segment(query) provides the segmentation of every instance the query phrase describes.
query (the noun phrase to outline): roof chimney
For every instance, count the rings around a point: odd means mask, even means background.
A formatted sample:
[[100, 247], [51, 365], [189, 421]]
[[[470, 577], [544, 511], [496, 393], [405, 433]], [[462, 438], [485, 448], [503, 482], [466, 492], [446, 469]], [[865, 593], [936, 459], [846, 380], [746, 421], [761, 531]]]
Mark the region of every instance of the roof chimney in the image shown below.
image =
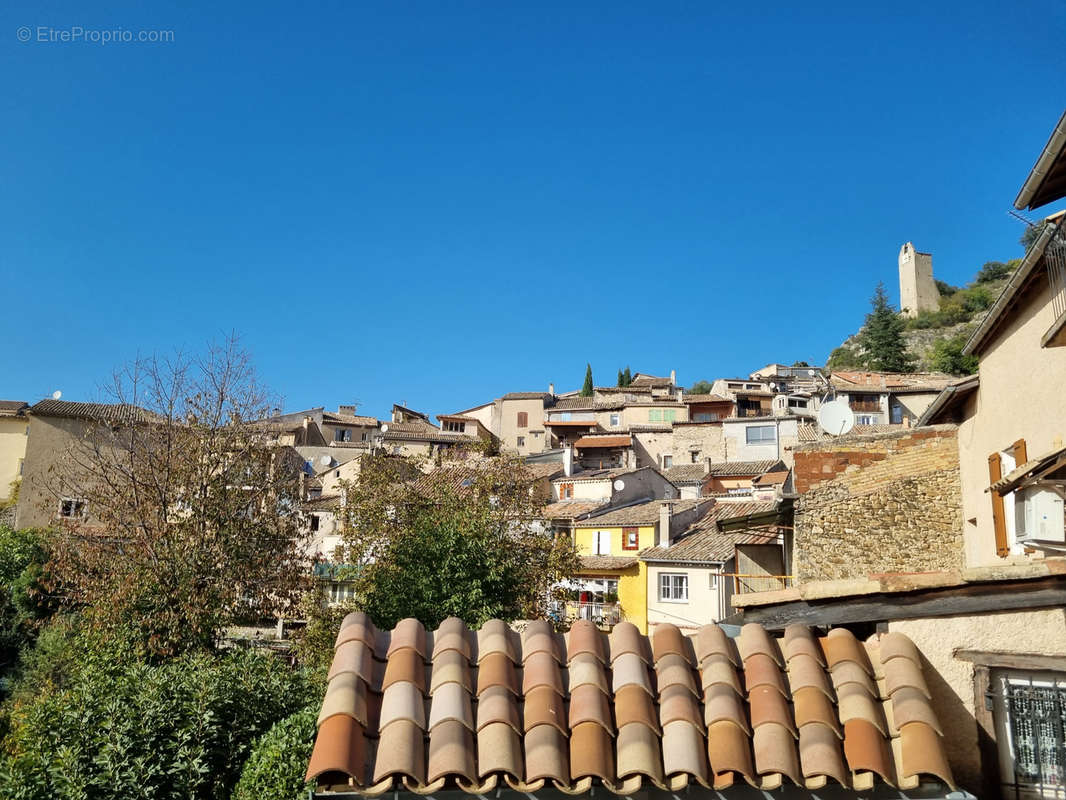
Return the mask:
[[676, 370], [671, 369], [670, 374], [670, 381], [671, 385], [676, 385]]
[[563, 468], [565, 477], [571, 477], [573, 473], [573, 450], [572, 445], [568, 444], [563, 449]]
[[684, 394], [682, 389], [678, 388], [676, 392], [678, 403], [683, 402], [683, 396]]
[[670, 547], [671, 534], [672, 501], [666, 500], [660, 501], [658, 525], [656, 535], [656, 546], [661, 546]]
[[346, 405], [338, 405], [338, 413], [352, 416], [356, 415], [357, 408], [357, 404], [350, 404]]
[[554, 396], [555, 392], [554, 385], [553, 381], [549, 383], [548, 393]]

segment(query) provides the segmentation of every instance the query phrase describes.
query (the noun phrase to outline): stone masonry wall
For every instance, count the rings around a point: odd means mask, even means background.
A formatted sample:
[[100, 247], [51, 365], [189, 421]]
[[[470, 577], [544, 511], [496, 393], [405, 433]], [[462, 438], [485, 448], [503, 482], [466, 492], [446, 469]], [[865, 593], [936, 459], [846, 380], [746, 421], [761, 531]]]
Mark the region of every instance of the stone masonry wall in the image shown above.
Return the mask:
[[793, 568], [798, 582], [860, 578], [883, 573], [939, 571], [960, 568], [963, 561], [961, 492], [956, 426], [934, 426], [897, 433], [845, 438], [796, 447], [794, 477], [798, 497], [795, 508]]

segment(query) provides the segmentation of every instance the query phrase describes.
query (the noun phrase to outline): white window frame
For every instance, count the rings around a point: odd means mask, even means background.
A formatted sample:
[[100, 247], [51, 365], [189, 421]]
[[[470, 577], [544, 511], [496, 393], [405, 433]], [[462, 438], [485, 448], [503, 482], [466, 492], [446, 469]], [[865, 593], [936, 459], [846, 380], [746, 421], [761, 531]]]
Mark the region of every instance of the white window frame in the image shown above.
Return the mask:
[[[76, 497], [61, 497], [57, 517], [63, 519], [84, 519], [86, 516], [86, 510], [87, 504], [84, 499]], [[77, 513], [64, 514], [64, 508], [67, 503], [71, 504], [71, 509]]]
[[618, 427], [621, 423], [621, 418], [620, 414], [616, 413], [611, 413], [609, 418], [610, 422], [610, 427]]
[[593, 549], [594, 555], [600, 555], [604, 556], [611, 555], [611, 535], [610, 531], [599, 530], [594, 532], [593, 543]]
[[[776, 444], [777, 440], [777, 431], [775, 425], [759, 425], [755, 426], [747, 426], [745, 429], [745, 444], [752, 446], [769, 445]], [[753, 441], [752, 436], [752, 432], [757, 431], [765, 431], [767, 430], [772, 431], [772, 436], [768, 439], [761, 438]]]
[[659, 602], [688, 604], [689, 600], [689, 578], [688, 573], [660, 572], [658, 582]]
[[[992, 707], [995, 738], [999, 760], [1001, 780], [1005, 791], [1009, 788], [1010, 796], [1027, 797], [1061, 797], [1066, 787], [1066, 775], [1062, 776], [1062, 782], [1058, 784], [1048, 783], [1042, 784], [1016, 783], [1016, 758], [1011, 713], [1005, 691], [1012, 685], [1031, 686], [1035, 688], [1061, 690], [1066, 688], [1066, 673], [1045, 671], [998, 668], [992, 668], [990, 676], [989, 693]], [[1044, 794], [1039, 793], [1042, 787]]]
[[663, 454], [662, 459], [663, 465], [663, 469], [668, 469], [672, 467], [673, 462], [673, 458], [672, 454]]

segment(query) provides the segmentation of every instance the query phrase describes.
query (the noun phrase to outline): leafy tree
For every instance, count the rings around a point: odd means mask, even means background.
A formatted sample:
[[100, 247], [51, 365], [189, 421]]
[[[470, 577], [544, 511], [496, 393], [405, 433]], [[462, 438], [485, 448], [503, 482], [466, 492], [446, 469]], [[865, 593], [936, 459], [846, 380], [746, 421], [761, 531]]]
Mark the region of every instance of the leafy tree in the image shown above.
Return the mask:
[[591, 397], [594, 393], [594, 386], [591, 365], [587, 364], [586, 372], [583, 385], [579, 395], [583, 397]]
[[808, 362], [801, 360], [793, 362], [792, 366], [793, 368], [800, 367], [810, 367], [810, 364]]
[[705, 380], [700, 380], [695, 383], [689, 388], [688, 393], [693, 394], [710, 394], [712, 390], [712, 384]]
[[161, 657], [212, 646], [226, 625], [277, 615], [295, 596], [307, 565], [299, 550], [302, 459], [291, 448], [275, 447], [272, 430], [254, 422], [268, 415], [272, 406], [258, 382], [248, 357], [232, 339], [197, 358], [143, 359], [116, 374], [112, 394], [123, 416], [99, 423], [59, 461], [51, 491], [85, 498], [88, 517], [66, 523], [55, 536], [50, 567], [71, 604], [88, 608], [90, 619], [104, 627], [134, 631], [151, 653]]
[[907, 351], [903, 332], [906, 324], [889, 302], [883, 284], [879, 283], [871, 300], [871, 312], [867, 314], [864, 325], [858, 336], [858, 341], [864, 352], [864, 360], [866, 368], [879, 371], [904, 372], [913, 369], [914, 361]]
[[233, 800], [305, 800], [312, 783], [305, 783], [304, 777], [311, 754], [319, 708], [315, 705], [297, 712], [277, 723], [255, 743], [254, 748], [244, 765], [238, 782], [232, 796]]
[[978, 284], [996, 281], [1005, 278], [1009, 276], [1013, 270], [1008, 264], [996, 261], [991, 261], [985, 263], [975, 276], [974, 283]]
[[623, 386], [630, 386], [633, 380], [631, 371], [628, 365], [625, 368], [623, 375], [624, 382]]
[[4, 750], [0, 760], [0, 796], [14, 800], [116, 800], [137, 797], [179, 797], [194, 800], [227, 800], [255, 741], [274, 724], [322, 697], [301, 674], [266, 652], [234, 651], [221, 655], [203, 653], [182, 656], [154, 666], [140, 660], [132, 652], [111, 642], [110, 647], [76, 632], [66, 638], [65, 673], [59, 683], [45, 683], [33, 675], [34, 691], [16, 690], [17, 703], [9, 704]]
[[619, 369], [618, 372], [616, 387], [624, 387], [624, 377], [623, 373], [621, 369]]
[[863, 367], [864, 363], [862, 358], [853, 348], [843, 345], [834, 349], [827, 360], [827, 369], [850, 369]]
[[1035, 224], [1027, 226], [1020, 237], [1019, 242], [1027, 252], [1039, 237], [1044, 227], [1047, 223], [1043, 220]]
[[942, 297], [951, 295], [958, 291], [958, 288], [944, 281], [938, 279], [934, 281], [940, 296]]
[[967, 335], [963, 333], [950, 338], [940, 340], [934, 343], [930, 353], [930, 365], [934, 370], [956, 375], [968, 375], [976, 373], [978, 368], [978, 357], [971, 355], [964, 355], [962, 351], [968, 339]]
[[415, 617], [431, 628], [453, 614], [476, 626], [495, 616], [506, 620], [547, 616], [550, 590], [562, 579], [573, 574], [578, 565], [570, 539], [556, 536], [536, 522], [545, 498], [536, 496], [533, 479], [518, 458], [503, 456], [460, 468], [442, 468], [412, 481], [403, 481], [405, 459], [381, 457], [365, 462], [356, 482], [346, 485], [345, 525], [348, 562], [359, 566], [356, 595], [365, 599], [366, 610], [379, 626], [391, 627], [402, 618]]
[[0, 524], [0, 674], [6, 673], [16, 661], [20, 650], [32, 643], [40, 626], [54, 611], [55, 601], [44, 588], [45, 578], [43, 567], [48, 558], [41, 532], [30, 529], [15, 530]]

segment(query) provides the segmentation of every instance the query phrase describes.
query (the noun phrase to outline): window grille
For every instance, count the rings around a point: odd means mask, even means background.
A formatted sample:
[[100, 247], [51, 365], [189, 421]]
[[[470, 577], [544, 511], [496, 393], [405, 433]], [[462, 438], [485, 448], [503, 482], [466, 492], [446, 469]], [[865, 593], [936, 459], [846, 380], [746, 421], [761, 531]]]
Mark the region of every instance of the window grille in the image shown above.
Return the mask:
[[1028, 673], [1020, 671], [996, 670], [992, 684], [990, 702], [998, 713], [997, 728], [1000, 750], [1002, 779], [1006, 789], [1005, 796], [1066, 799], [1066, 673]]

